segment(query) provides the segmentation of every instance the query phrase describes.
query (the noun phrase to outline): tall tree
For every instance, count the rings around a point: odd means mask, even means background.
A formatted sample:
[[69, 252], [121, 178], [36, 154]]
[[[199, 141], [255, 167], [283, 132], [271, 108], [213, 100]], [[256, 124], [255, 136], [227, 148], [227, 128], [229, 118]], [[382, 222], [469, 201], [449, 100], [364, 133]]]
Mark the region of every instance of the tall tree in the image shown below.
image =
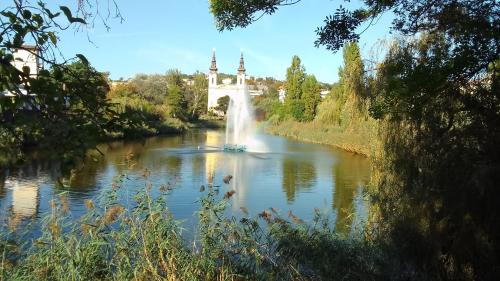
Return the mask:
[[191, 119], [198, 119], [199, 116], [206, 113], [207, 109], [208, 97], [208, 82], [204, 74], [197, 71], [193, 76], [193, 84], [190, 90], [190, 96], [189, 100]]
[[168, 93], [166, 98], [166, 102], [170, 111], [171, 116], [182, 120], [186, 119], [187, 111], [187, 104], [183, 90], [180, 86], [173, 84], [175, 85], [170, 85], [168, 89]]
[[320, 86], [314, 75], [307, 75], [302, 85], [302, 100], [304, 104], [305, 109], [304, 114], [304, 119], [309, 121], [315, 119], [317, 107], [321, 100], [320, 91], [321, 91]]
[[287, 114], [291, 116], [297, 120], [303, 120], [304, 108], [304, 104], [301, 99], [302, 91], [302, 84], [305, 78], [305, 69], [301, 62], [300, 58], [297, 55], [293, 56], [291, 66], [287, 70], [285, 85], [285, 90], [286, 94], [284, 103], [284, 107]]
[[[362, 24], [376, 20], [382, 13], [391, 12], [395, 16], [392, 25], [393, 32], [419, 39], [399, 42], [392, 48], [378, 71], [375, 101], [371, 108], [372, 115], [388, 122], [383, 127], [384, 158], [379, 162], [381, 173], [378, 184], [379, 224], [381, 236], [395, 244], [402, 261], [409, 266], [399, 275], [414, 279], [460, 280], [493, 280], [500, 275], [500, 208], [497, 201], [499, 196], [500, 154], [498, 147], [500, 140], [500, 85], [499, 81], [500, 29], [500, 9], [497, 0], [444, 0], [424, 1], [402, 0], [365, 0], [363, 6], [353, 11], [341, 7], [325, 19], [323, 26], [317, 29], [316, 45], [335, 51], [348, 43], [359, 39]], [[274, 13], [281, 6], [293, 4], [300, 1], [274, 0], [240, 1], [235, 0], [210, 0], [210, 7], [220, 30], [249, 25], [258, 18], [254, 15]]]
[[285, 100], [298, 100], [301, 98], [302, 90], [302, 84], [305, 78], [305, 69], [301, 62], [300, 58], [296, 55], [292, 57], [291, 67], [287, 68], [285, 87], [286, 95]]

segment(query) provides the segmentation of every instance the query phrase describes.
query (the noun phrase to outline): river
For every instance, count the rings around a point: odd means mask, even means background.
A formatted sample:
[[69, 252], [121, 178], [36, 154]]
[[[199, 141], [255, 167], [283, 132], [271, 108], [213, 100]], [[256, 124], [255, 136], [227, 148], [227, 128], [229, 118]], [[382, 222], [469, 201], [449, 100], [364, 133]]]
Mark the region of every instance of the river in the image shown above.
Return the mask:
[[[85, 212], [84, 199], [94, 199], [112, 186], [113, 179], [122, 174], [127, 175], [122, 187], [131, 194], [145, 186], [143, 175], [146, 168], [150, 173], [149, 180], [155, 189], [164, 184], [173, 187], [167, 198], [169, 208], [175, 218], [183, 220], [189, 226], [197, 222], [195, 213], [199, 207], [198, 199], [204, 194], [199, 190], [211, 186], [222, 194], [230, 190], [235, 190], [228, 212], [237, 216], [245, 209], [253, 216], [272, 207], [285, 216], [289, 211], [306, 221], [312, 220], [315, 207], [329, 213], [334, 221], [337, 231], [347, 233], [366, 219], [369, 205], [364, 194], [364, 189], [370, 178], [370, 161], [366, 158], [323, 145], [305, 143], [277, 136], [262, 134], [257, 137], [267, 146], [269, 153], [227, 153], [220, 150], [225, 140], [223, 131], [215, 130], [191, 131], [181, 135], [154, 137], [143, 140], [110, 142], [99, 146], [104, 156], [96, 160], [90, 160], [69, 176], [63, 177], [57, 163], [40, 159], [21, 167], [0, 171], [0, 219], [4, 227], [9, 221], [18, 220], [24, 223], [37, 222], [50, 211], [50, 201], [62, 193], [66, 193], [72, 217], [76, 219]], [[232, 175], [231, 181], [226, 185], [223, 178]]]

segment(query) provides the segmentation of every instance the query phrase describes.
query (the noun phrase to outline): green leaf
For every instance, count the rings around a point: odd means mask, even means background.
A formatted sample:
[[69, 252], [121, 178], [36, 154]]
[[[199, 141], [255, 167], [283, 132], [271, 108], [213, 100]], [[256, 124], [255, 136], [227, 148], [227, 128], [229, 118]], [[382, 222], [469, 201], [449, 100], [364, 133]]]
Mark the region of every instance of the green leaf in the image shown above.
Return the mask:
[[52, 43], [52, 44], [56, 45], [57, 43], [57, 37], [54, 32], [48, 32], [48, 35]]
[[87, 59], [84, 55], [80, 54], [76, 54], [76, 58], [77, 56], [82, 62], [83, 63], [86, 65], [89, 65], [89, 63]]
[[32, 14], [31, 13], [29, 10], [24, 10], [23, 13], [23, 17], [26, 19], [30, 19]]

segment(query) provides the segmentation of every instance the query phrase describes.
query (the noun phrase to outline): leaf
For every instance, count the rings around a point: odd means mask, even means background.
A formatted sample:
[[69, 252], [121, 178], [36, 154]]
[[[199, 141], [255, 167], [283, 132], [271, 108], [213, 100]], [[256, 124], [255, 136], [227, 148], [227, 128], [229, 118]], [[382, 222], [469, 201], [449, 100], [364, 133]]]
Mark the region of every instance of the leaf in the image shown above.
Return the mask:
[[60, 6], [60, 8], [63, 12], [67, 18], [70, 23], [74, 23], [76, 22], [84, 24], [86, 24], [86, 22], [85, 20], [81, 18], [73, 17], [71, 11], [68, 7], [64, 6]]
[[57, 41], [57, 37], [54, 32], [48, 32], [48, 35], [52, 43], [52, 44], [56, 45]]
[[28, 66], [24, 66], [22, 67], [22, 71], [25, 75], [29, 75], [31, 71], [30, 72], [30, 67]]
[[80, 54], [76, 54], [76, 58], [77, 56], [82, 62], [83, 63], [86, 65], [89, 65], [89, 63], [87, 59], [84, 55]]
[[70, 21], [71, 23], [71, 19], [73, 18], [71, 11], [68, 7], [64, 6], [60, 6], [60, 8], [63, 12], [67, 18], [69, 22]]

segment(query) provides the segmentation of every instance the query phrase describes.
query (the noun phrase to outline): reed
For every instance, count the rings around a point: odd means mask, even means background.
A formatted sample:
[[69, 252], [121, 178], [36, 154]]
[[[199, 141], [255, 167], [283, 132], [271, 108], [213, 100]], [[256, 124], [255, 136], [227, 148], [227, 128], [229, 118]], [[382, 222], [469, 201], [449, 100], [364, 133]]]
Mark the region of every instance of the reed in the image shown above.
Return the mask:
[[150, 174], [146, 171], [143, 175], [146, 184], [137, 192], [130, 206], [123, 206], [118, 200], [121, 192], [126, 192], [122, 186], [127, 179], [125, 175], [117, 178], [112, 187], [103, 192], [102, 196], [93, 201], [88, 200], [84, 203], [88, 212], [79, 219], [72, 219], [67, 211], [68, 205], [65, 195], [59, 196], [52, 202], [50, 214], [44, 219], [41, 236], [27, 243], [23, 243], [22, 236], [15, 231], [2, 231], [0, 235], [0, 280], [333, 280], [381, 280], [387, 277], [382, 274], [386, 259], [375, 243], [361, 239], [362, 235], [347, 237], [336, 234], [332, 228], [327, 216], [318, 212], [312, 222], [306, 223], [291, 212], [283, 217], [274, 209], [265, 210], [255, 218], [248, 215], [248, 210], [242, 209], [242, 218], [230, 217], [225, 214], [235, 190], [220, 195], [210, 188], [200, 190], [200, 208], [198, 212], [199, 222], [193, 238], [187, 239], [181, 222], [175, 219], [169, 211], [165, 198], [172, 190], [153, 186], [148, 180]]

